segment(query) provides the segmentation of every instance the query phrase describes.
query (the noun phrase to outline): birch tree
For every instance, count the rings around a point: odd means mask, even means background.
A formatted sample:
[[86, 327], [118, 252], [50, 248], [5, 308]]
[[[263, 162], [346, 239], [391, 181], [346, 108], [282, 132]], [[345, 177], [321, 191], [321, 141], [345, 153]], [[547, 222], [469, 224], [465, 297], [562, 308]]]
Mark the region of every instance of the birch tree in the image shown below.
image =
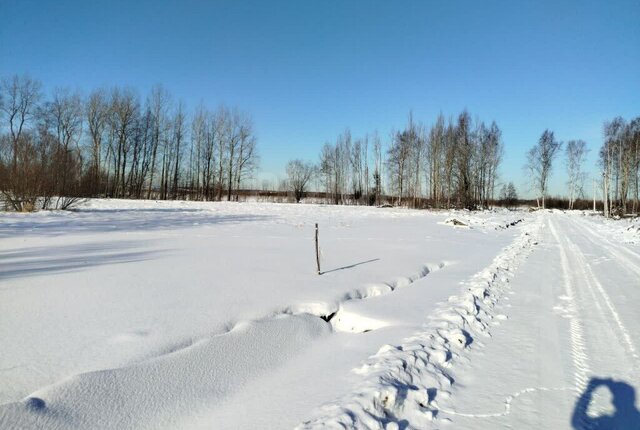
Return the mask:
[[584, 176], [582, 169], [585, 159], [587, 153], [586, 142], [579, 140], [572, 140], [567, 143], [565, 150], [566, 158], [567, 175], [568, 179], [569, 209], [573, 209], [575, 200], [582, 191]]
[[531, 176], [536, 193], [538, 203], [538, 207], [545, 208], [545, 198], [548, 191], [548, 181], [552, 170], [553, 162], [561, 148], [562, 144], [556, 140], [553, 132], [547, 129], [542, 134], [538, 142], [527, 154], [527, 169]]

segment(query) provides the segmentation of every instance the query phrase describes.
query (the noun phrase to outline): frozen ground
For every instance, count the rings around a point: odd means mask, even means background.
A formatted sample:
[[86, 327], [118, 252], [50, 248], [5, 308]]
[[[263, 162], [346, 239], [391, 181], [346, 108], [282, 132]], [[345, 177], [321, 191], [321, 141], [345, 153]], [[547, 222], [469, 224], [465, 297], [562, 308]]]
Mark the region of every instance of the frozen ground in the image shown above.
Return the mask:
[[[370, 428], [596, 428], [591, 416], [604, 414], [625, 429], [640, 421], [633, 393], [640, 385], [640, 313], [640, 255], [637, 245], [619, 240], [627, 227], [582, 214], [503, 212], [469, 214], [335, 206], [117, 201], [93, 200], [74, 212], [0, 214], [0, 428], [206, 428], [225, 429], [345, 427]], [[315, 274], [313, 223], [319, 222], [323, 276]], [[452, 226], [451, 217], [468, 226]]]

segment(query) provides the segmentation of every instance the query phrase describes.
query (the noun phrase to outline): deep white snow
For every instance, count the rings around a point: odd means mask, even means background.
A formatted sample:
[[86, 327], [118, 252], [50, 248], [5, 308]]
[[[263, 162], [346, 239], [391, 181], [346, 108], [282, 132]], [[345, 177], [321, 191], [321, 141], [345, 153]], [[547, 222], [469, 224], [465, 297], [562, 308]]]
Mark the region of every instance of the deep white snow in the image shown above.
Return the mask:
[[[213, 428], [217, 429], [294, 428], [594, 428], [603, 423], [631, 429], [640, 422], [637, 401], [630, 396], [640, 385], [640, 255], [630, 221], [606, 221], [589, 213], [535, 212], [430, 212], [399, 209], [251, 203], [154, 202], [91, 200], [73, 212], [0, 214], [0, 428]], [[319, 222], [323, 275], [315, 274], [314, 225]]]

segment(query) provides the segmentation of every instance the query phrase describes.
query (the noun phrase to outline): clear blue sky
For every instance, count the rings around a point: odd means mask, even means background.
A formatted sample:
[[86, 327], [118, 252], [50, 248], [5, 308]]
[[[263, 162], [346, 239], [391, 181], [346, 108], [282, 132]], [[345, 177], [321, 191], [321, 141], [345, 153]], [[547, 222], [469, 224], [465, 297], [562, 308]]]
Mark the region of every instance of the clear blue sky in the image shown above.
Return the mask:
[[[138, 89], [143, 96], [153, 83], [162, 83], [191, 109], [201, 101], [213, 108], [222, 103], [238, 106], [253, 115], [259, 139], [263, 177], [281, 174], [287, 159], [297, 157], [316, 160], [321, 145], [349, 126], [354, 136], [377, 130], [386, 138], [391, 129], [402, 127], [411, 108], [418, 119], [430, 124], [440, 112], [453, 115], [465, 108], [484, 121], [496, 120], [503, 131], [506, 153], [501, 177], [514, 181], [523, 192], [522, 168], [525, 152], [546, 128], [553, 129], [560, 140], [585, 139], [592, 149], [588, 167], [594, 166], [596, 152], [602, 141], [602, 122], [619, 114], [627, 118], [640, 115], [640, 1], [440, 1], [180, 1], [0, 0], [0, 75], [26, 72], [43, 81], [47, 89], [62, 85], [86, 91], [101, 85], [127, 85]], [[562, 164], [557, 163], [551, 192], [563, 191]]]

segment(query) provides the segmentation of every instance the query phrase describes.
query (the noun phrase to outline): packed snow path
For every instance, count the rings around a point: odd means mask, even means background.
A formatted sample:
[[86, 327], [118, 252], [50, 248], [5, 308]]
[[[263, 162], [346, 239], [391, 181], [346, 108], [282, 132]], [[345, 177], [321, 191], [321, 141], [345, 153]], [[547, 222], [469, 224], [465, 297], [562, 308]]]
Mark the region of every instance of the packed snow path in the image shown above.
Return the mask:
[[[12, 216], [0, 228], [6, 264], [0, 263], [2, 351], [10, 351], [0, 357], [0, 428], [293, 428], [331, 427], [382, 428], [596, 428], [613, 423], [629, 429], [637, 420], [637, 406], [630, 397], [640, 384], [638, 375], [640, 255], [634, 245], [620, 245], [603, 225], [579, 214], [545, 213], [454, 214], [473, 228], [458, 230], [443, 221], [451, 215], [409, 211], [282, 205], [225, 205], [96, 201], [78, 214]], [[322, 237], [331, 258], [326, 276], [295, 269], [312, 260], [305, 232], [317, 221], [330, 227]]]
[[598, 224], [581, 215], [546, 214], [540, 244], [525, 264], [520, 267], [512, 281], [509, 293], [495, 309], [496, 314], [505, 315], [505, 319], [491, 329], [492, 338], [471, 349], [450, 374], [456, 380], [447, 396], [437, 402], [438, 417], [433, 424], [439, 428], [445, 422], [458, 429], [497, 428], [532, 429], [542, 428], [565, 429], [640, 429], [640, 415], [637, 391], [640, 387], [640, 361], [638, 353], [640, 342], [640, 256], [637, 249], [602, 234]]

